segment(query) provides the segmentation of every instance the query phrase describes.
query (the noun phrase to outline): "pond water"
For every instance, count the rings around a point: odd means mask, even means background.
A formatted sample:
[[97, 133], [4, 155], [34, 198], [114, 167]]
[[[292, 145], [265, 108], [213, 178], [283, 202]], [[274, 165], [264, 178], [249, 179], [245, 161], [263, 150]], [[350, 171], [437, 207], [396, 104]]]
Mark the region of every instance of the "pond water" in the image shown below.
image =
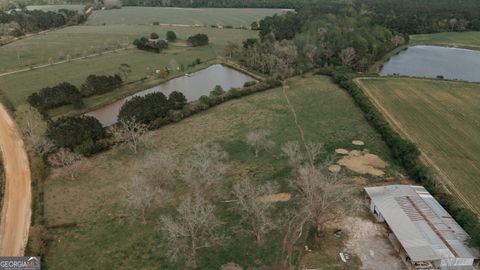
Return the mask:
[[104, 126], [109, 126], [115, 124], [118, 119], [118, 115], [122, 106], [126, 101], [135, 96], [144, 96], [150, 93], [157, 92], [162, 92], [167, 96], [173, 91], [178, 91], [184, 94], [188, 101], [195, 101], [203, 95], [209, 95], [210, 91], [217, 85], [221, 85], [224, 90], [228, 90], [233, 87], [242, 87], [245, 82], [255, 80], [254, 78], [231, 68], [218, 64], [216, 64], [209, 67], [191, 74], [173, 79], [154, 87], [147, 89], [103, 107], [87, 113], [85, 115], [96, 117]]
[[480, 51], [469, 50], [465, 49], [441, 47], [437, 46], [413, 46], [399, 53], [386, 62], [380, 72], [382, 76], [397, 74], [404, 76], [431, 77], [434, 78], [440, 75], [447, 79], [455, 79], [476, 82], [480, 82]]

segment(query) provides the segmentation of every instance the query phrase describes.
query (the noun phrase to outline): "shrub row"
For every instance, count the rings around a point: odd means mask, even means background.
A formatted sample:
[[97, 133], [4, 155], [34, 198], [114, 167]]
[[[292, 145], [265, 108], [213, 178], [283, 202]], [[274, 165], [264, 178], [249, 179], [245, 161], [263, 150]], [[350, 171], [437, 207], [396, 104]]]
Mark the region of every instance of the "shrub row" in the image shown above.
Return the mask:
[[431, 193], [436, 196], [438, 200], [452, 215], [457, 221], [471, 236], [473, 245], [480, 247], [480, 224], [477, 217], [471, 210], [464, 208], [458, 206], [455, 199], [450, 195], [436, 186], [434, 178], [420, 159], [420, 151], [414, 143], [404, 139], [394, 130], [359, 87], [351, 81], [355, 75], [342, 72], [333, 72], [332, 75], [333, 80], [349, 93], [356, 103], [364, 113], [366, 119], [380, 134], [390, 149], [394, 158], [406, 171], [411, 178], [419, 182]]
[[79, 91], [76, 86], [66, 82], [64, 82], [52, 87], [46, 87], [41, 89], [37, 92], [32, 94], [27, 98], [27, 102], [32, 106], [36, 108], [41, 112], [45, 113], [48, 110], [61, 106], [71, 104], [76, 108], [80, 108], [84, 105], [81, 97], [88, 97], [94, 95], [102, 94], [111, 91], [120, 87], [122, 83], [120, 75], [116, 74], [111, 76], [105, 76], [89, 75]]
[[86, 80], [86, 82], [82, 85], [81, 89], [81, 93], [83, 97], [87, 97], [95, 95], [103, 94], [118, 88], [121, 86], [123, 81], [120, 75], [116, 74], [109, 76], [89, 75]]
[[158, 118], [162, 118], [166, 117], [170, 110], [174, 110], [181, 109], [186, 103], [186, 98], [181, 92], [173, 91], [168, 98], [162, 93], [160, 92], [151, 93], [144, 96], [136, 96], [127, 101], [121, 108], [118, 116], [119, 120], [135, 119], [137, 121], [147, 124]]
[[64, 82], [52, 87], [47, 87], [43, 88], [37, 92], [30, 95], [27, 99], [28, 103], [32, 106], [38, 109], [39, 111], [44, 112], [49, 109], [58, 107], [63, 105], [72, 104], [76, 108], [81, 108], [83, 105], [82, 97], [77, 87], [67, 82]]
[[220, 104], [229, 100], [235, 99], [255, 93], [267, 90], [281, 85], [280, 81], [274, 79], [270, 79], [263, 82], [258, 82], [254, 84], [248, 82], [248, 86], [241, 88], [232, 88], [220, 95], [203, 96], [197, 101], [186, 104], [181, 110], [173, 110], [169, 112], [167, 116], [162, 118], [158, 118], [150, 123], [149, 128], [153, 130], [153, 129], [157, 129], [169, 123], [177, 122], [185, 118]]

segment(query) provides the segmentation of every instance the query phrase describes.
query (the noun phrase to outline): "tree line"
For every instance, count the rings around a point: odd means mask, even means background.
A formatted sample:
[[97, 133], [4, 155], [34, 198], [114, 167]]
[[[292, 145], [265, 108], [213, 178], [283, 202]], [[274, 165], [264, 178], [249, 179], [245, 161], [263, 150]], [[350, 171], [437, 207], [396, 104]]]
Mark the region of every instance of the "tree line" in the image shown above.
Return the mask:
[[56, 12], [51, 11], [31, 10], [22, 9], [24, 10], [14, 10], [7, 12], [0, 11], [0, 35], [9, 35], [17, 37], [24, 35], [26, 33], [31, 33], [64, 26], [81, 24], [86, 21], [88, 16], [84, 14], [81, 14], [74, 10], [61, 9]]
[[120, 87], [123, 81], [120, 75], [116, 74], [108, 76], [98, 75], [89, 75], [84, 84], [82, 84], [81, 89], [67, 82], [64, 82], [52, 87], [46, 87], [39, 90], [39, 91], [32, 94], [27, 98], [27, 102], [32, 106], [36, 108], [41, 112], [44, 113], [48, 110], [61, 106], [71, 104], [75, 108], [79, 108], [83, 107], [83, 102], [82, 97], [87, 97], [95, 95], [99, 95], [111, 91]]

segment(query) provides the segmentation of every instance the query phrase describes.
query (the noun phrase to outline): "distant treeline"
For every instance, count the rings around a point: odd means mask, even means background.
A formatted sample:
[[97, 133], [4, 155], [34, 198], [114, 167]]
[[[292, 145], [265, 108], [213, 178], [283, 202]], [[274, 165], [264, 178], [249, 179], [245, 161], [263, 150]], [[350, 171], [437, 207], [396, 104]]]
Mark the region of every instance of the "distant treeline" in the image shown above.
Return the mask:
[[372, 14], [373, 22], [384, 26], [395, 31], [412, 34], [452, 31], [480, 30], [480, 1], [476, 0], [379, 0], [357, 0], [359, 5], [365, 5]]
[[29, 33], [36, 32], [68, 25], [74, 25], [83, 23], [87, 20], [87, 16], [83, 14], [79, 14], [77, 11], [64, 9], [60, 9], [58, 12], [37, 10], [14, 10], [7, 12], [0, 11], [0, 35], [9, 35], [17, 37]]

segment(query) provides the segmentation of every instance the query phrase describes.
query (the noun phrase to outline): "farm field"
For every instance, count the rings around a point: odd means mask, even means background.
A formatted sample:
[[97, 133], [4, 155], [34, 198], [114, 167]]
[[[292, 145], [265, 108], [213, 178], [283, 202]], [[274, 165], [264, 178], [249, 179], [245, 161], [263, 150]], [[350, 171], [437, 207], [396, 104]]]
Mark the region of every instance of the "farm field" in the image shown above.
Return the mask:
[[437, 45], [444, 46], [461, 47], [463, 48], [480, 50], [480, 32], [445, 32], [443, 33], [426, 34], [422, 34], [414, 35], [410, 36], [410, 43], [413, 44]]
[[[52, 240], [46, 262], [49, 269], [78, 269], [103, 268], [130, 269], [141, 257], [143, 269], [185, 269], [181, 262], [172, 265], [165, 257], [166, 249], [161, 232], [156, 229], [159, 215], [170, 212], [177, 202], [172, 202], [163, 209], [151, 209], [147, 225], [126, 221], [123, 217], [122, 199], [119, 184], [130, 177], [133, 171], [159, 151], [168, 150], [182, 157], [195, 143], [217, 142], [228, 152], [229, 158], [224, 185], [218, 188], [224, 199], [229, 200], [232, 184], [246, 177], [257, 183], [271, 182], [279, 184], [281, 193], [291, 191], [288, 181], [291, 176], [291, 169], [279, 148], [288, 141], [300, 139], [299, 130], [295, 127], [293, 115], [288, 105], [281, 87], [225, 103], [175, 124], [168, 125], [149, 134], [151, 142], [148, 147], [144, 147], [135, 155], [123, 145], [89, 159], [81, 171], [77, 180], [73, 181], [54, 171], [45, 183], [44, 197], [46, 226], [54, 226], [49, 230]], [[332, 154], [336, 148], [355, 149], [368, 149], [370, 153], [378, 155], [390, 164], [386, 169], [386, 177], [393, 176], [397, 173], [397, 167], [391, 163], [389, 150], [380, 137], [366, 121], [349, 96], [326, 77], [320, 76], [295, 78], [289, 81], [290, 86], [285, 93], [296, 111], [299, 124], [303, 130], [307, 141], [323, 142], [327, 153]], [[281, 257], [281, 236], [277, 230], [271, 233], [264, 245], [257, 247], [250, 236], [241, 233], [242, 224], [238, 224], [238, 218], [227, 202], [215, 201], [217, 214], [224, 223], [223, 228], [231, 238], [221, 247], [202, 249], [200, 255], [198, 269], [219, 269], [222, 264], [233, 261], [244, 267], [251, 266], [269, 265], [279, 262]], [[275, 144], [272, 149], [262, 153], [257, 159], [245, 142], [246, 133], [257, 129], [268, 129]], [[329, 249], [342, 248], [342, 244], [336, 242], [327, 245], [332, 256], [321, 260], [322, 265], [311, 265], [311, 267], [326, 267], [330, 269], [357, 269], [356, 260], [342, 266], [337, 253]], [[183, 183], [179, 180], [174, 186], [176, 199], [186, 191]], [[289, 201], [277, 205], [279, 213], [289, 206]], [[353, 140], [365, 141], [365, 147], [351, 145]], [[56, 225], [76, 223], [77, 226], [66, 228]], [[344, 241], [335, 237], [329, 237], [327, 241]], [[368, 177], [369, 182], [384, 178]], [[348, 175], [357, 175], [343, 170]], [[279, 220], [279, 226], [285, 225]], [[86, 260], [92, 264], [83, 264]]]
[[215, 25], [239, 27], [249, 27], [253, 21], [258, 21], [267, 16], [273, 15], [277, 13], [280, 14], [284, 12], [282, 9], [248, 9], [226, 8], [179, 8], [157, 7], [123, 7], [122, 9], [94, 11], [87, 22], [88, 25], [109, 25], [114, 24], [137, 25], [150, 25], [154, 22], [158, 22], [161, 24], [176, 24], [208, 26]]
[[418, 145], [428, 163], [433, 166], [450, 189], [468, 206], [478, 213], [480, 212], [480, 203], [478, 196], [480, 189], [480, 145], [477, 140], [480, 136], [480, 122], [478, 121], [480, 96], [480, 84], [424, 79], [392, 78], [385, 79], [377, 78], [370, 79], [366, 78], [357, 81], [389, 120], [402, 133]]
[[120, 64], [125, 63], [131, 65], [132, 73], [128, 76], [128, 81], [134, 81], [154, 73], [156, 69], [165, 67], [176, 68], [182, 65], [186, 67], [198, 58], [204, 61], [223, 55], [224, 47], [228, 41], [239, 43], [247, 38], [257, 36], [256, 32], [248, 30], [177, 27], [130, 26], [75, 26], [18, 41], [7, 45], [0, 48], [0, 57], [5, 60], [0, 69], [19, 69], [22, 62], [18, 62], [17, 52], [22, 52], [22, 59], [28, 59], [37, 64], [45, 63], [50, 56], [60, 61], [59, 55], [64, 56], [68, 54], [74, 59], [79, 52], [81, 57], [86, 49], [88, 54], [93, 53], [100, 47], [115, 49], [122, 44], [130, 44], [136, 38], [155, 32], [162, 36], [169, 30], [175, 31], [180, 38], [185, 38], [196, 33], [206, 33], [210, 39], [210, 45], [201, 47], [186, 47], [173, 45], [168, 49], [159, 54], [141, 51], [133, 48], [112, 53], [105, 53], [84, 59], [69, 62], [0, 77], [0, 90], [10, 101], [15, 106], [25, 103], [28, 96], [39, 89], [66, 81], [79, 86], [83, 83], [89, 74], [113, 74], [119, 72], [118, 68]]
[[126, 26], [118, 25], [111, 25], [107, 26], [75, 26], [69, 27], [20, 40], [6, 45], [0, 48], [0, 57], [3, 61], [0, 65], [0, 74], [12, 70], [16, 70], [30, 65], [47, 64], [51, 58], [54, 62], [66, 59], [68, 55], [72, 58], [95, 54], [99, 51], [113, 50], [127, 46], [132, 46], [133, 40], [148, 35], [153, 32], [157, 33], [161, 37], [165, 37], [166, 32], [171, 30], [175, 32], [179, 39], [186, 39], [190, 36], [199, 33], [203, 33], [209, 36], [210, 42], [216, 53], [223, 53], [223, 46], [229, 41], [240, 43], [245, 39], [257, 36], [257, 32], [248, 30], [203, 28], [197, 27], [142, 26], [138, 25], [130, 25]]

